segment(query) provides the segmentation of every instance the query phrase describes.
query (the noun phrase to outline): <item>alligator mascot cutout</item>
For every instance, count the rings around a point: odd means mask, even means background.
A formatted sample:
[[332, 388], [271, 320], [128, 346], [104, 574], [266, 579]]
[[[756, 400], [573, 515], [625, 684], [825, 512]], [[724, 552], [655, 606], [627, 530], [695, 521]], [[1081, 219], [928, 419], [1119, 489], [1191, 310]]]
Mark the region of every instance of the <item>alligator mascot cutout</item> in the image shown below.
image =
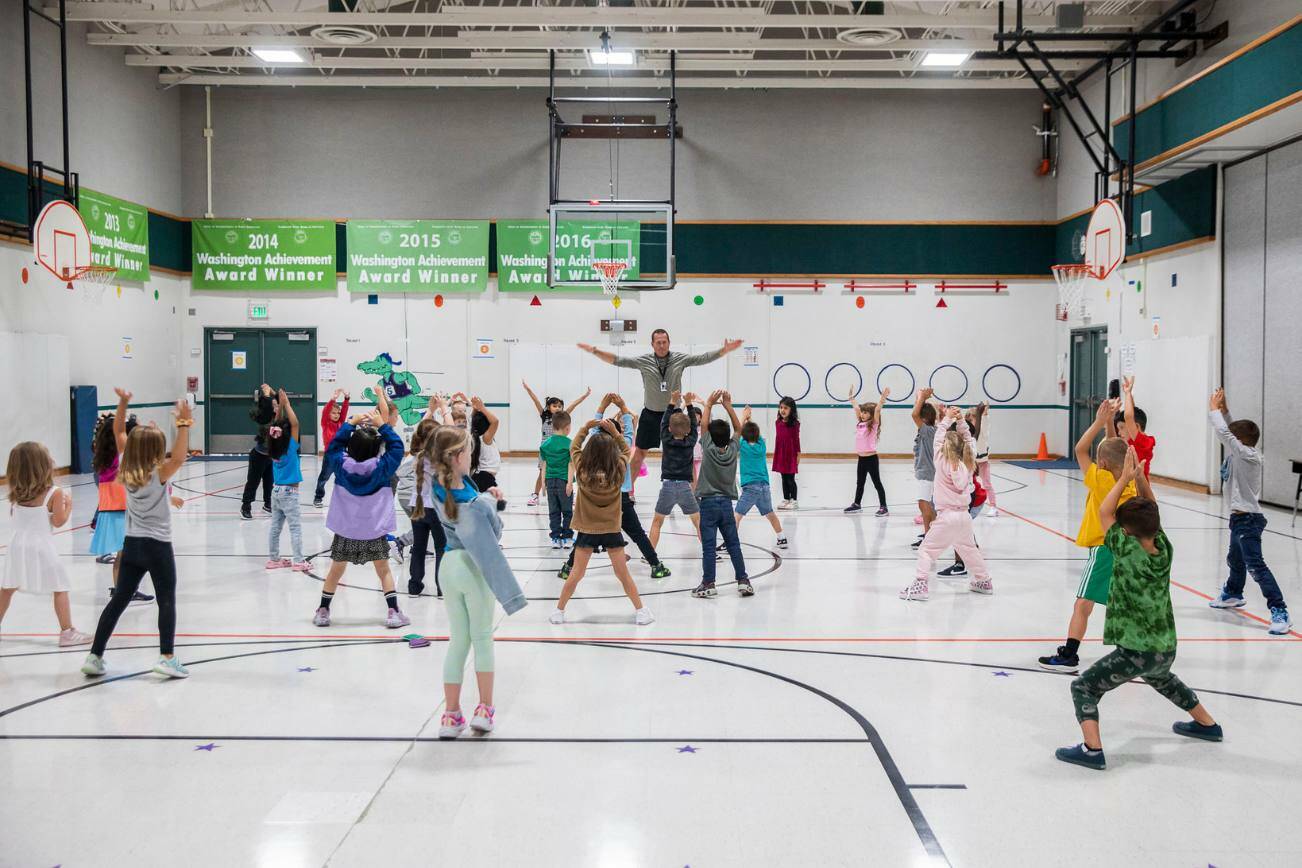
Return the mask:
[[[393, 360], [389, 352], [382, 352], [373, 359], [359, 363], [356, 368], [361, 372], [380, 378], [380, 385], [384, 388], [386, 397], [397, 409], [403, 422], [407, 425], [416, 425], [423, 417], [423, 412], [429, 401], [420, 396], [421, 387], [416, 376], [408, 371], [394, 370], [403, 363]], [[374, 404], [377, 394], [370, 386], [363, 391], [363, 397]]]

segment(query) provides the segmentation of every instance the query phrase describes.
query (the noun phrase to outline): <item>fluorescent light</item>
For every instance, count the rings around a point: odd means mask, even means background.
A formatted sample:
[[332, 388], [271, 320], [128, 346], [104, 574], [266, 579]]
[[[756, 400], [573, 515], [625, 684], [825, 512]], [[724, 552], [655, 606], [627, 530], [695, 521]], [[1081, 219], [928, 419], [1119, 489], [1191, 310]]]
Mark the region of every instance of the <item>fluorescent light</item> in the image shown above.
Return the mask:
[[612, 50], [588, 50], [590, 64], [597, 65], [615, 65], [630, 66], [635, 63], [635, 52], [630, 50], [626, 51]]
[[296, 50], [280, 48], [253, 48], [252, 53], [261, 60], [272, 63], [307, 63], [306, 58]]
[[925, 67], [946, 67], [951, 68], [960, 66], [968, 60], [971, 55], [970, 51], [933, 51], [926, 52], [920, 64]]

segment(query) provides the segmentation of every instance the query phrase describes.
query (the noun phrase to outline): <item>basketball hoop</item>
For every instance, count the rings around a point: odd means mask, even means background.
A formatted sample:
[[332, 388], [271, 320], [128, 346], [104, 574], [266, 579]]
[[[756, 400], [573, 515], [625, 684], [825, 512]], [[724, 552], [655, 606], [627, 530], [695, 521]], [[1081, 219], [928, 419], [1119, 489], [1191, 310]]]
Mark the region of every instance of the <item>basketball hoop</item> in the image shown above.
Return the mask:
[[594, 259], [591, 264], [592, 268], [596, 271], [604, 294], [612, 296], [617, 294], [619, 283], [628, 266], [628, 260], [600, 260]]
[[1083, 312], [1084, 287], [1087, 279], [1098, 279], [1092, 267], [1083, 263], [1071, 263], [1073, 264], [1055, 265], [1051, 267], [1058, 290], [1059, 301], [1055, 309], [1055, 315], [1058, 320], [1067, 321], [1073, 312], [1080, 316]]
[[101, 301], [108, 285], [112, 284], [119, 270], [115, 267], [99, 265], [90, 265], [76, 270], [69, 278], [68, 288], [73, 289], [73, 281], [80, 283], [83, 294], [83, 300], [89, 303], [97, 303]]

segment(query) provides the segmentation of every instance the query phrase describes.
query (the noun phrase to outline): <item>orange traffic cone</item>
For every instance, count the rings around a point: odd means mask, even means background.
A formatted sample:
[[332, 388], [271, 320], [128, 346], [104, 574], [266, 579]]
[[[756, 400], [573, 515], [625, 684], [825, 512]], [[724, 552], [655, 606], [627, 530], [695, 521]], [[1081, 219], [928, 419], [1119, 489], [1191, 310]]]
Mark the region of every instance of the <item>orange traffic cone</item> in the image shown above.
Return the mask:
[[1036, 461], [1044, 461], [1049, 460], [1050, 457], [1047, 448], [1047, 441], [1046, 434], [1042, 432], [1040, 439], [1038, 451], [1036, 457]]

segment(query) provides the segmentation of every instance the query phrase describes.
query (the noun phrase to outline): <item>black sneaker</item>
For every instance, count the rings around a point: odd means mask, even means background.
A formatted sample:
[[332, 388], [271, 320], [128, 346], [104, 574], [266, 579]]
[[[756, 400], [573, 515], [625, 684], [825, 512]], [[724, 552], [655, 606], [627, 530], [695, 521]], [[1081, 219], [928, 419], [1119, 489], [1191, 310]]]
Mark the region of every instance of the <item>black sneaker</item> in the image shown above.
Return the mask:
[[251, 506], [246, 504], [241, 506], [240, 515], [243, 520], [252, 520]]
[[1071, 674], [1078, 674], [1080, 666], [1079, 656], [1067, 654], [1066, 646], [1060, 646], [1054, 655], [1038, 658], [1038, 663], [1041, 668], [1046, 670]]
[[313, 507], [318, 508], [323, 508], [323, 496], [314, 497], [313, 503]]
[[558, 578], [567, 581], [571, 573], [571, 566], [567, 563], [562, 566], [558, 572]]
[[925, 538], [925, 534], [917, 536], [917, 539], [910, 544], [911, 548], [915, 549], [919, 548]]
[[882, 506], [876, 511], [875, 516], [880, 517], [885, 517], [889, 516], [889, 511], [886, 506]]
[[98, 555], [95, 560], [97, 564], [113, 564], [116, 559], [116, 555], [112, 554]]
[[143, 593], [139, 591], [135, 591], [129, 603], [132, 604], [137, 604], [150, 603], [154, 601], [154, 596]]
[[409, 597], [418, 597], [423, 593], [424, 589], [423, 583], [413, 581], [409, 581], [408, 588]]
[[959, 577], [969, 575], [964, 564], [956, 563], [948, 567], [937, 572], [938, 577]]
[[853, 503], [842, 511], [845, 513], [857, 513], [863, 510], [859, 503]]
[[671, 573], [669, 569], [662, 563], [658, 563], [652, 567], [651, 578], [659, 580], [670, 577]]
[[270, 505], [264, 503], [261, 508], [262, 513], [269, 516], [272, 512]]
[[737, 583], [737, 589], [740, 596], [745, 597], [749, 597], [754, 595], [755, 591], [752, 584], [747, 580], [739, 580]]
[[692, 597], [705, 598], [712, 598], [717, 596], [716, 586], [714, 582], [703, 582], [691, 591]]
[[1072, 747], [1057, 749], [1055, 753], [1056, 758], [1061, 761], [1086, 767], [1095, 770], [1106, 770], [1106, 764], [1105, 755], [1101, 749], [1096, 751], [1087, 749], [1083, 743]]

